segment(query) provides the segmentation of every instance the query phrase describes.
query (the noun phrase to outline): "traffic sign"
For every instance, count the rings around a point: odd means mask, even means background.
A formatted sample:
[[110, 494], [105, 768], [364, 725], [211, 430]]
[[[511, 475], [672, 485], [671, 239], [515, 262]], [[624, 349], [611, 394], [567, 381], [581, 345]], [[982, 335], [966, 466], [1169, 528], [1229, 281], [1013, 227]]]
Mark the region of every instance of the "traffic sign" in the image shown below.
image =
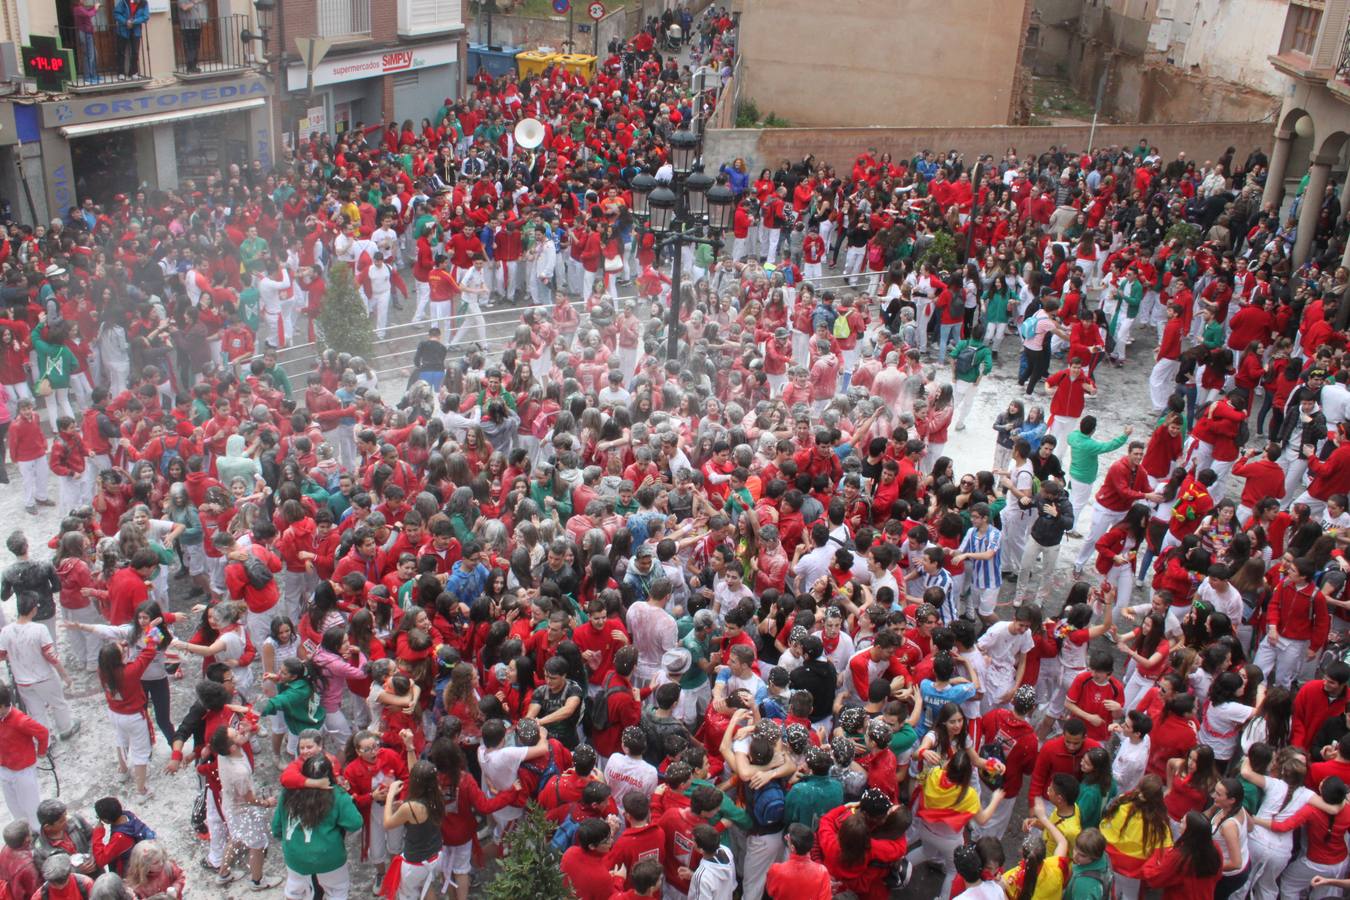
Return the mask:
[[606, 15], [606, 8], [601, 0], [592, 0], [588, 7], [589, 16], [594, 20], [600, 20]]
[[571, 3], [570, 0], [552, 0], [552, 7], [555, 13], [562, 15], [568, 13], [571, 7]]

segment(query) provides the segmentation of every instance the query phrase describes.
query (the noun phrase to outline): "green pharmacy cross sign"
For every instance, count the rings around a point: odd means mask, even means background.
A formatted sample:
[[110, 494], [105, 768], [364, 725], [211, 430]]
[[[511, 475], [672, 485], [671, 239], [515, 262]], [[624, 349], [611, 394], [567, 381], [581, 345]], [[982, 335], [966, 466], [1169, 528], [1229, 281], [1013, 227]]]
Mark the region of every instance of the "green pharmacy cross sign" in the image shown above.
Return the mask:
[[67, 83], [74, 79], [74, 53], [63, 46], [58, 37], [44, 36], [31, 36], [29, 45], [21, 47], [23, 65], [25, 74], [34, 80], [38, 89], [43, 91], [56, 92], [64, 90]]

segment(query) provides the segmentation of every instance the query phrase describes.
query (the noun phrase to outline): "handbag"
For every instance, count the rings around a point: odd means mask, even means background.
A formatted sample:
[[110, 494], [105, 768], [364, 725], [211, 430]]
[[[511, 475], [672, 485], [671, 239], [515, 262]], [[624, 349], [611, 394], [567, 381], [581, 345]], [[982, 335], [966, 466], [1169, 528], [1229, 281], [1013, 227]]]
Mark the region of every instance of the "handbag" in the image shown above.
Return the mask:
[[623, 270], [623, 262], [621, 257], [617, 256], [609, 257], [604, 260], [604, 271], [608, 273], [617, 272]]
[[54, 392], [49, 378], [44, 377], [37, 382], [35, 386], [35, 394], [39, 397], [48, 397]]

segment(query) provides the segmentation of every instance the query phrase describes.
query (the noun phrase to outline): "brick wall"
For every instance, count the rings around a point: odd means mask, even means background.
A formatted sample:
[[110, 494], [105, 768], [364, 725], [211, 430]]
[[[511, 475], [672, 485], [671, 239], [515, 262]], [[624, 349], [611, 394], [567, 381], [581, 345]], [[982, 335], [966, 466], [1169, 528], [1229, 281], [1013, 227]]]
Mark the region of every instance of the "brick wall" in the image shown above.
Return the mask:
[[371, 40], [377, 43], [398, 43], [397, 27], [398, 23], [398, 0], [370, 0], [371, 32]]
[[[1006, 126], [958, 128], [858, 128], [710, 129], [706, 140], [705, 155], [710, 169], [738, 156], [745, 158], [752, 173], [764, 166], [774, 167], [783, 159], [798, 160], [808, 153], [846, 173], [857, 156], [869, 148], [906, 159], [927, 148], [942, 156], [951, 148], [963, 153], [971, 164], [982, 152], [1000, 156], [1011, 146], [1022, 156], [1054, 146], [1084, 148], [1088, 143], [1089, 125], [1075, 126]], [[1269, 123], [1162, 124], [1099, 125], [1093, 143], [1100, 148], [1115, 145], [1132, 147], [1142, 137], [1158, 147], [1165, 160], [1182, 151], [1198, 162], [1219, 157], [1229, 145], [1235, 147], [1240, 159], [1258, 145], [1270, 153], [1273, 128]]]

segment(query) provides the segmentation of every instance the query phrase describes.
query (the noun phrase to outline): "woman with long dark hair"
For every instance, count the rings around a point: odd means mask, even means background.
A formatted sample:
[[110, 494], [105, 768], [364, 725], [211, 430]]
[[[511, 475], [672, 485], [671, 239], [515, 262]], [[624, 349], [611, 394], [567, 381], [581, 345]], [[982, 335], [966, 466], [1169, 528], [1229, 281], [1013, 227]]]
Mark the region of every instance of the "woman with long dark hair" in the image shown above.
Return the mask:
[[1100, 830], [1108, 843], [1107, 851], [1112, 869], [1116, 874], [1115, 888], [1117, 900], [1139, 900], [1144, 867], [1154, 852], [1171, 846], [1173, 842], [1164, 796], [1162, 780], [1155, 775], [1147, 774], [1137, 788], [1118, 797], [1104, 809]]
[[405, 795], [401, 793], [403, 782], [396, 780], [388, 786], [383, 811], [383, 825], [385, 829], [403, 828], [403, 849], [391, 862], [382, 884], [383, 897], [399, 900], [419, 900], [425, 893], [442, 851], [441, 821], [446, 811], [436, 767], [428, 760], [419, 760], [411, 766]]
[[1136, 629], [1120, 638], [1116, 645], [1135, 666], [1125, 685], [1123, 707], [1127, 712], [1134, 709], [1140, 698], [1155, 685], [1157, 680], [1166, 670], [1170, 644], [1164, 634], [1166, 623], [1165, 615], [1157, 612], [1149, 612]]
[[930, 768], [921, 781], [912, 837], [921, 839], [922, 844], [907, 855], [912, 864], [935, 862], [944, 870], [944, 880], [937, 897], [949, 896], [954, 874], [951, 855], [962, 844], [965, 827], [972, 821], [977, 825], [988, 823], [1005, 796], [1001, 788], [992, 792], [987, 805], [981, 808], [979, 788], [974, 784], [974, 768], [970, 753], [956, 752], [945, 765]]
[[1206, 814], [1211, 824], [1211, 830], [1223, 856], [1222, 877], [1215, 889], [1214, 900], [1224, 900], [1243, 889], [1250, 873], [1250, 855], [1248, 837], [1251, 826], [1251, 818], [1243, 805], [1244, 790], [1241, 780], [1234, 777], [1225, 777], [1216, 784], [1211, 794], [1213, 804]]
[[1228, 671], [1218, 675], [1211, 684], [1206, 702], [1202, 705], [1198, 735], [1199, 742], [1211, 749], [1220, 771], [1227, 771], [1228, 762], [1238, 753], [1239, 736], [1244, 725], [1260, 710], [1264, 696], [1263, 685], [1258, 687], [1256, 705], [1252, 706], [1242, 703], [1239, 696], [1244, 687], [1242, 675]]
[[146, 781], [152, 746], [144, 714], [147, 701], [140, 679], [159, 651], [171, 639], [159, 629], [160, 619], [151, 621], [145, 645], [134, 659], [128, 662], [124, 659], [124, 645], [117, 643], [106, 644], [101, 648], [98, 658], [98, 675], [114, 730], [120, 772], [125, 774], [130, 770], [134, 779], [137, 793], [143, 801], [150, 796]]
[[306, 788], [284, 791], [272, 819], [272, 836], [281, 840], [287, 873], [284, 895], [288, 897], [306, 897], [312, 894], [311, 878], [330, 895], [346, 896], [351, 888], [344, 842], [346, 834], [361, 830], [363, 818], [348, 793], [337, 784], [332, 765], [325, 754], [319, 753], [303, 763], [302, 773], [306, 778], [328, 780], [329, 788]]
[[1199, 811], [1191, 811], [1185, 818], [1184, 827], [1174, 846], [1153, 857], [1144, 865], [1142, 881], [1150, 889], [1162, 889], [1162, 900], [1189, 900], [1189, 898], [1213, 896], [1222, 874], [1223, 856], [1212, 834], [1210, 821]]
[[1201, 743], [1189, 751], [1185, 757], [1168, 760], [1167, 768], [1166, 789], [1164, 800], [1174, 838], [1179, 834], [1188, 812], [1208, 808], [1211, 790], [1221, 774], [1212, 749]]

